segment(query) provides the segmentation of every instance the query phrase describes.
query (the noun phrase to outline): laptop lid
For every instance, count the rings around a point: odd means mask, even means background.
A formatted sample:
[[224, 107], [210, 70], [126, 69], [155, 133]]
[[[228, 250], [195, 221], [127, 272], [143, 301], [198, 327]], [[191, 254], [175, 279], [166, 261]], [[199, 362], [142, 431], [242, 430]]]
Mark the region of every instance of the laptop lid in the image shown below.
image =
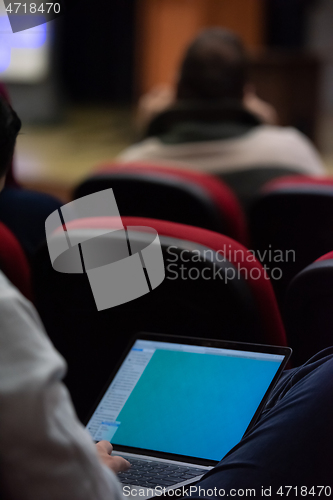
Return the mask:
[[113, 444], [114, 450], [205, 465], [215, 465], [238, 443], [246, 431], [254, 425], [271, 391], [278, 379], [291, 354], [290, 348], [223, 341], [139, 333], [131, 342], [118, 368], [110, 380], [87, 422], [87, 429], [95, 441], [106, 439]]

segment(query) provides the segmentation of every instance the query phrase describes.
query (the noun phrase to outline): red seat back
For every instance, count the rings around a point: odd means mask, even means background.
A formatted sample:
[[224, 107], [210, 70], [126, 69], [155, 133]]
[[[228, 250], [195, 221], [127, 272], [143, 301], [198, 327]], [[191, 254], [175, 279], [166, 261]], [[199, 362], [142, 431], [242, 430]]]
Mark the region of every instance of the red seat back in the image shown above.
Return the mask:
[[333, 345], [333, 252], [329, 252], [318, 259], [312, 264], [299, 273], [292, 281], [288, 289], [286, 298], [284, 314], [285, 318], [289, 345], [293, 348], [294, 352], [293, 356], [295, 365], [301, 365], [318, 352]]
[[265, 184], [262, 189], [262, 192], [269, 192], [277, 190], [288, 189], [301, 189], [307, 186], [311, 189], [311, 186], [318, 188], [328, 186], [333, 186], [333, 178], [326, 176], [317, 177], [301, 175], [290, 175], [288, 176], [280, 177], [279, 179], [275, 179]]
[[128, 164], [110, 164], [98, 167], [92, 176], [82, 183], [75, 191], [74, 199], [113, 186], [121, 214], [125, 216], [142, 216], [168, 220], [203, 227], [227, 234], [231, 237], [245, 244], [248, 240], [247, 228], [244, 215], [237, 199], [228, 186], [217, 178], [208, 174], [177, 168], [138, 163]]
[[250, 216], [250, 227], [252, 239], [252, 247], [264, 256], [264, 264], [269, 268], [274, 267], [274, 262], [270, 261], [270, 256], [280, 254], [280, 262], [276, 261], [282, 272], [282, 277], [278, 280], [272, 280], [278, 300], [282, 306], [287, 287], [295, 275], [322, 255], [333, 248], [333, 178], [324, 178], [296, 176], [276, 180], [265, 185], [253, 207]]

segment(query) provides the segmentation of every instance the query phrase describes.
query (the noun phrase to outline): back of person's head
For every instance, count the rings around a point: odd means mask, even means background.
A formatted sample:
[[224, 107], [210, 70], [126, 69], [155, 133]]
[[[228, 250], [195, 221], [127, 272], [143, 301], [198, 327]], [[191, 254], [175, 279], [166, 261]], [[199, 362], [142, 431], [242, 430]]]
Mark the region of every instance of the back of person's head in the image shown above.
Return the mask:
[[187, 50], [181, 66], [180, 71], [177, 93], [178, 100], [226, 100], [231, 99], [242, 100], [247, 76], [247, 55], [241, 39], [236, 35], [230, 31], [220, 28], [211, 28], [203, 31], [196, 37]]
[[21, 126], [21, 122], [14, 110], [11, 107], [4, 97], [0, 96], [0, 178], [4, 176], [10, 166], [14, 151], [17, 136]]

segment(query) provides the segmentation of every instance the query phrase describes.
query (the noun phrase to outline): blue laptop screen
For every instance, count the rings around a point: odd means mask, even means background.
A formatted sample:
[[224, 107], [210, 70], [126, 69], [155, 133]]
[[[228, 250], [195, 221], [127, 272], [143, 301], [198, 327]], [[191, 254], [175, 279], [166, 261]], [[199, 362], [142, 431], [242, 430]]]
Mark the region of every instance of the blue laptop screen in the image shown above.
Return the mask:
[[88, 430], [95, 441], [106, 439], [113, 444], [219, 461], [234, 446], [239, 442], [246, 430], [284, 358], [282, 355], [233, 350], [153, 341], [137, 340], [118, 371], [87, 425]]

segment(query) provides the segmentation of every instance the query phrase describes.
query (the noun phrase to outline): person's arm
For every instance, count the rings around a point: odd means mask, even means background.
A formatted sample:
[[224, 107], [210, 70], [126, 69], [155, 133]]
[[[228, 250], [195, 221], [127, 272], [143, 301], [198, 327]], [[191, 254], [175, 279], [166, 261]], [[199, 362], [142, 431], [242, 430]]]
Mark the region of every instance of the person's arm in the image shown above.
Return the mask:
[[111, 450], [101, 443], [97, 449], [86, 431], [77, 419], [67, 390], [61, 381], [66, 369], [64, 361], [55, 350], [46, 336], [37, 314], [33, 307], [0, 273], [0, 451], [1, 455], [0, 470], [1, 475], [0, 488], [2, 498], [17, 498], [24, 500], [118, 500], [121, 494], [120, 486], [112, 469], [117, 471], [127, 467], [126, 461], [118, 457], [109, 457]]
[[272, 125], [278, 125], [279, 120], [278, 115], [276, 109], [272, 105], [258, 97], [255, 90], [255, 87], [251, 85], [247, 85], [245, 89], [244, 95], [243, 102], [244, 107], [250, 112], [256, 116], [264, 123]]

